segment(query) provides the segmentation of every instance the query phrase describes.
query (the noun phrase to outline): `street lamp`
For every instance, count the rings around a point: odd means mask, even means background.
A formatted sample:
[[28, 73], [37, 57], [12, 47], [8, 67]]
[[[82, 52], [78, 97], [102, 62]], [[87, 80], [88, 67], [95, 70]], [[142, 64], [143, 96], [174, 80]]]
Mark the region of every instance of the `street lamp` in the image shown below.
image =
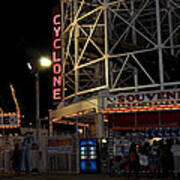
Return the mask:
[[40, 131], [41, 127], [40, 118], [40, 93], [39, 89], [40, 91], [39, 84], [39, 71], [41, 67], [43, 68], [47, 68], [51, 66], [52, 62], [49, 58], [45, 57], [40, 57], [40, 59], [39, 59], [37, 64], [34, 68], [31, 64], [32, 63], [27, 63], [28, 68], [35, 76], [35, 83], [36, 99], [36, 123], [37, 137], [37, 141], [39, 145], [40, 142]]
[[[37, 144], [39, 148], [39, 155], [42, 149], [41, 148], [41, 129], [40, 112], [40, 96], [39, 79], [39, 73], [41, 68], [47, 68], [51, 66], [52, 62], [51, 60], [46, 57], [41, 57], [33, 67], [31, 63], [27, 63], [27, 66], [30, 71], [35, 75], [35, 89], [36, 95], [35, 93], [36, 99], [36, 120], [35, 118], [36, 122], [36, 136]], [[38, 163], [39, 168], [41, 167], [40, 160]], [[40, 172], [40, 169], [39, 170]]]
[[38, 136], [38, 143], [39, 141], [39, 131], [41, 127], [40, 116], [40, 94], [39, 89], [40, 91], [39, 84], [39, 70], [42, 66], [42, 68], [47, 68], [51, 66], [52, 62], [51, 60], [46, 57], [41, 57], [39, 60], [38, 66], [39, 66], [35, 72], [35, 79], [36, 95], [36, 125]]

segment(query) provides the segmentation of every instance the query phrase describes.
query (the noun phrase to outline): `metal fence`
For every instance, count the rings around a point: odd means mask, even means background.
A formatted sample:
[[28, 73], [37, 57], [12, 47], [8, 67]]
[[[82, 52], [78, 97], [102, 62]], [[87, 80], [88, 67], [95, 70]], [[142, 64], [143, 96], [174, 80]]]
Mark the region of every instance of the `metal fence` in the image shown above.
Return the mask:
[[[54, 137], [49, 137], [52, 139], [56, 140], [58, 147], [56, 146], [53, 148], [48, 145], [48, 153], [47, 155], [48, 159], [47, 171], [51, 173], [57, 172], [60, 173], [76, 173], [77, 171], [77, 153], [79, 153], [79, 149], [77, 148], [76, 147], [76, 139], [75, 139], [71, 137], [56, 136]], [[54, 143], [53, 144], [54, 146]]]
[[[38, 171], [36, 172], [62, 173], [76, 173], [77, 171], [77, 152], [78, 154], [80, 149], [76, 148], [76, 140], [71, 137], [68, 137], [68, 138], [72, 140], [70, 146], [72, 147], [69, 149], [67, 149], [67, 145], [65, 141], [67, 140], [67, 137], [50, 137], [47, 136], [41, 137], [41, 147], [39, 148], [34, 144], [37, 144], [33, 141], [33, 137], [31, 143], [28, 138], [28, 141], [32, 144], [25, 144], [25, 137], [20, 136], [12, 137], [6, 136], [8, 137], [0, 137], [0, 173], [14, 173], [14, 172], [12, 164], [13, 160], [13, 154], [15, 145], [17, 142], [20, 146], [20, 160], [19, 165], [20, 163], [19, 171], [22, 172], [31, 172]], [[59, 147], [52, 147], [55, 149], [50, 149], [53, 148], [48, 145], [49, 138], [55, 138], [59, 143]]]
[[0, 137], [0, 172], [3, 172], [8, 173], [12, 171], [12, 154], [13, 150], [14, 140], [12, 137]]

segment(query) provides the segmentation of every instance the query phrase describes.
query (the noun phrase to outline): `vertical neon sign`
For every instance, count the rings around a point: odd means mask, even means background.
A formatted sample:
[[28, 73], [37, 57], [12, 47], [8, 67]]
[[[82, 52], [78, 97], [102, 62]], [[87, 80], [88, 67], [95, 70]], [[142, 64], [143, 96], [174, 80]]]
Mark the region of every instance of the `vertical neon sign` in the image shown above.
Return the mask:
[[52, 96], [53, 100], [61, 100], [62, 96], [61, 95], [62, 77], [61, 78], [62, 67], [60, 54], [61, 50], [61, 37], [60, 39], [61, 31], [61, 15], [58, 13], [54, 15], [52, 20], [53, 22], [53, 48], [52, 52], [53, 68], [52, 86]]

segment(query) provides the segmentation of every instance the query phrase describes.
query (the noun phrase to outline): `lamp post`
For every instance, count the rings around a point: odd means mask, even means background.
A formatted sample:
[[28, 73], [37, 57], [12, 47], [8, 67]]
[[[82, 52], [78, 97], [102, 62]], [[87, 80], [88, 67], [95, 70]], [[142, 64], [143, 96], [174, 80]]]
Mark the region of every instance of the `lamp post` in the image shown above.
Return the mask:
[[36, 122], [37, 138], [37, 142], [40, 148], [40, 138], [41, 130], [40, 113], [40, 95], [39, 78], [39, 71], [41, 67], [46, 68], [50, 67], [52, 63], [53, 62], [49, 59], [45, 57], [41, 57], [38, 62], [38, 63], [35, 68], [30, 64], [32, 63], [27, 63], [28, 68], [33, 74], [34, 72], [35, 78], [35, 91], [36, 95], [35, 93], [36, 99]]
[[[31, 72], [32, 73], [34, 74], [35, 78], [35, 94], [36, 102], [35, 100], [36, 106], [36, 118], [35, 116], [36, 124], [36, 139], [39, 151], [39, 155], [40, 155], [42, 151], [41, 142], [41, 129], [40, 112], [40, 95], [39, 78], [39, 73], [42, 66], [43, 69], [43, 67], [45, 68], [50, 67], [52, 63], [51, 60], [45, 57], [41, 57], [37, 62], [36, 65], [32, 66], [31, 63], [27, 63], [28, 68]], [[39, 159], [38, 163], [39, 171], [41, 171], [40, 167], [42, 167], [40, 159]]]
[[41, 128], [40, 117], [40, 94], [39, 89], [40, 91], [39, 86], [39, 71], [38, 71], [36, 72], [35, 73], [35, 87], [36, 95], [35, 93], [36, 99], [36, 119], [35, 117], [36, 123], [37, 136], [37, 140], [39, 146], [40, 138], [40, 132], [39, 132]]

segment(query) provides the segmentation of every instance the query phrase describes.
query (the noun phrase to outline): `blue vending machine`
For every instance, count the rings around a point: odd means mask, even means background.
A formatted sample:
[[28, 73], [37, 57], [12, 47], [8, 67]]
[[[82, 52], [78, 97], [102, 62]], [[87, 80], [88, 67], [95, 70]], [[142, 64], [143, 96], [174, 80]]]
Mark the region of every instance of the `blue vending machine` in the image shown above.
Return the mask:
[[84, 139], [80, 141], [80, 168], [81, 172], [91, 173], [93, 172], [95, 173], [99, 171], [99, 164], [98, 147], [98, 140], [96, 139]]

